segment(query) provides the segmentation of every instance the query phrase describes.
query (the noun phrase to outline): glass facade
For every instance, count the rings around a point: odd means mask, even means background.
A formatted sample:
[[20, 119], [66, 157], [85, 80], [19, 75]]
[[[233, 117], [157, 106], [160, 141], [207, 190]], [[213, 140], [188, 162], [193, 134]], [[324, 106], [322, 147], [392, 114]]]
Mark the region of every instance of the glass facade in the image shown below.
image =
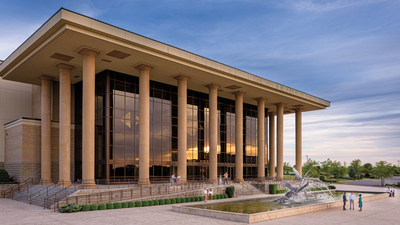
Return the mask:
[[[138, 180], [139, 150], [139, 125], [140, 121], [139, 108], [139, 78], [111, 71], [104, 71], [96, 75], [96, 123], [95, 153], [96, 160], [95, 179], [103, 179]], [[177, 101], [177, 87], [157, 82], [151, 80], [150, 85], [150, 181], [167, 181], [173, 173], [177, 173], [178, 128], [177, 119], [178, 110]], [[197, 180], [208, 177], [209, 147], [208, 94], [187, 90], [187, 180]], [[218, 158], [218, 174], [223, 174], [226, 170], [230, 177], [234, 177], [235, 159], [235, 101], [218, 97], [218, 144], [217, 148]], [[244, 128], [244, 147], [244, 178], [257, 178], [257, 106], [244, 104], [243, 120]], [[81, 133], [80, 129], [81, 125], [82, 83], [77, 83], [75, 87], [76, 97], [76, 152], [75, 156], [76, 166], [76, 178], [81, 178]], [[264, 112], [267, 116], [267, 108]]]

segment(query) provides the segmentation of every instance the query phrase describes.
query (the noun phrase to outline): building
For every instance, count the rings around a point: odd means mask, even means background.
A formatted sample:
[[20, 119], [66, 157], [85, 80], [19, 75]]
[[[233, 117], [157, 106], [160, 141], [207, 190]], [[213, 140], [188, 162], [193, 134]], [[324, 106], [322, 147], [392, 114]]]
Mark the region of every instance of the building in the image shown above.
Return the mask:
[[[324, 109], [331, 104], [327, 101], [177, 48], [64, 9], [60, 9], [0, 65], [0, 75], [2, 79], [32, 85], [30, 118], [23, 117], [13, 121], [7, 121], [4, 126], [5, 138], [3, 167], [21, 181], [28, 178], [40, 179], [43, 184], [58, 183], [66, 185], [77, 179], [82, 179], [83, 188], [95, 188], [95, 183], [108, 179], [133, 180], [143, 187], [157, 181], [168, 180], [172, 173], [180, 174], [182, 181], [206, 178], [211, 182], [216, 182], [217, 176], [226, 172], [238, 183], [248, 178], [283, 180], [283, 116], [290, 113], [296, 113], [296, 167], [301, 172], [301, 112]], [[14, 108], [14, 104], [8, 103], [0, 108]], [[275, 159], [277, 169], [275, 178]]]

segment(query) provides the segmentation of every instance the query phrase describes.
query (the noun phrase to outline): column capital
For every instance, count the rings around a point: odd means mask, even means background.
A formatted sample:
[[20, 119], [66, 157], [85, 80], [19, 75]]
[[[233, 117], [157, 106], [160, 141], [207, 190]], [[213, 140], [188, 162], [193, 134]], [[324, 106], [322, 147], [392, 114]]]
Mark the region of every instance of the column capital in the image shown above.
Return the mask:
[[99, 55], [101, 52], [98, 50], [93, 49], [86, 47], [82, 47], [82, 48], [78, 50], [78, 54], [85, 55], [94, 55], [95, 57]]
[[210, 89], [217, 89], [222, 86], [219, 86], [221, 85], [216, 84], [210, 84], [205, 86]]
[[179, 80], [189, 80], [191, 77], [184, 75], [177, 75], [173, 77], [174, 79]]
[[50, 81], [54, 79], [54, 77], [45, 75], [41, 75], [37, 77], [41, 80], [50, 80]]
[[235, 91], [237, 92], [232, 92], [232, 94], [234, 94], [236, 96], [242, 96], [247, 93], [240, 91]]
[[285, 106], [286, 104], [281, 102], [279, 103], [275, 103], [272, 105], [279, 106]]
[[57, 68], [62, 69], [66, 69], [71, 70], [75, 68], [75, 66], [62, 63], [58, 63], [56, 66]]
[[303, 112], [305, 110], [302, 108], [293, 108], [293, 110], [297, 113]]
[[264, 102], [268, 99], [267, 98], [259, 97], [261, 98], [257, 98], [253, 99], [256, 100], [258, 102]]
[[275, 116], [276, 114], [276, 112], [268, 112], [268, 115], [271, 116]]
[[153, 69], [155, 67], [148, 65], [144, 64], [140, 64], [135, 66], [134, 67], [134, 68], [140, 71], [141, 70], [145, 70], [149, 71]]

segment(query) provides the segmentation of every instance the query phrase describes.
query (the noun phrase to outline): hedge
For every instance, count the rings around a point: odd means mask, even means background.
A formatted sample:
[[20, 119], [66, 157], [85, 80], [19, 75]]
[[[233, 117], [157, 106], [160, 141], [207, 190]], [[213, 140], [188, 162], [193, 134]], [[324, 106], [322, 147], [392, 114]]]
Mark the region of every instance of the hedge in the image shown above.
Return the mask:
[[148, 201], [142, 201], [142, 207], [146, 207], [150, 205], [149, 204]]
[[68, 213], [81, 211], [81, 206], [75, 203], [70, 203], [65, 205], [64, 205], [60, 208], [57, 210], [61, 213]]
[[90, 210], [93, 211], [99, 210], [98, 209], [98, 205], [96, 204], [91, 204], [90, 206]]
[[129, 202], [128, 203], [128, 207], [131, 208], [135, 207], [135, 203], [131, 201]]
[[113, 203], [107, 203], [106, 205], [107, 209], [114, 209], [114, 207]]
[[229, 196], [227, 197], [232, 198], [234, 195], [234, 187], [232, 186], [228, 186], [230, 187], [227, 187], [225, 193]]
[[186, 203], [186, 198], [179, 198], [181, 199], [181, 203]]
[[128, 206], [129, 206], [127, 202], [123, 202], [121, 204], [123, 209], [124, 208], [128, 208]]
[[181, 198], [176, 198], [176, 203], [181, 203]]
[[150, 200], [148, 202], [149, 206], [153, 206], [154, 205], [154, 201]]
[[196, 201], [200, 201], [200, 198], [198, 197], [194, 197], [195, 202]]
[[171, 204], [171, 200], [169, 199], [165, 199], [164, 202], [165, 200], [165, 204]]
[[122, 208], [122, 204], [119, 202], [115, 202], [114, 205], [114, 209], [118, 209]]
[[98, 205], [98, 210], [103, 210], [107, 209], [107, 208], [106, 204], [101, 203], [101, 204]]
[[164, 199], [159, 199], [161, 200], [157, 200], [159, 201], [159, 205], [164, 205], [165, 203]]
[[176, 199], [175, 198], [171, 198], [171, 200], [170, 198], [171, 204], [176, 204]]
[[199, 196], [200, 201], [204, 201], [205, 197], [204, 199], [204, 196]]
[[190, 197], [190, 202], [194, 202], [195, 200], [195, 198], [194, 197]]
[[157, 200], [153, 200], [154, 205], [159, 205], [159, 201]]
[[327, 187], [329, 188], [327, 189], [336, 189], [336, 186], [331, 185]]
[[82, 206], [81, 212], [82, 211], [90, 211], [90, 206], [85, 204], [83, 205]]
[[135, 203], [135, 207], [142, 207], [142, 202], [140, 201], [136, 201]]
[[269, 194], [276, 194], [277, 192], [277, 184], [269, 184]]

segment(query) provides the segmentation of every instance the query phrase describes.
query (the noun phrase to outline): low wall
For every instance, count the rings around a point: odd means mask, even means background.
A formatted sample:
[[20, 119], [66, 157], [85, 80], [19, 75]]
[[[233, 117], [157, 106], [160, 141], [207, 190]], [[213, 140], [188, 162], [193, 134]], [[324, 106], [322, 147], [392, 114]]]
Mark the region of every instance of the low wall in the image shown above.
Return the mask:
[[[197, 215], [204, 216], [221, 219], [229, 220], [239, 222], [248, 223], [252, 223], [270, 220], [275, 219], [307, 213], [327, 209], [339, 207], [343, 206], [343, 201], [338, 201], [336, 202], [319, 204], [299, 207], [269, 212], [265, 212], [253, 214], [246, 214], [227, 212], [196, 208], [188, 206], [172, 206], [172, 210], [178, 212]], [[379, 194], [363, 197], [363, 202], [366, 202], [386, 198], [389, 196], [385, 193], [386, 194]]]
[[0, 184], [0, 198], [2, 198], [2, 195], [3, 191], [9, 188], [14, 187], [18, 187], [18, 184]]

